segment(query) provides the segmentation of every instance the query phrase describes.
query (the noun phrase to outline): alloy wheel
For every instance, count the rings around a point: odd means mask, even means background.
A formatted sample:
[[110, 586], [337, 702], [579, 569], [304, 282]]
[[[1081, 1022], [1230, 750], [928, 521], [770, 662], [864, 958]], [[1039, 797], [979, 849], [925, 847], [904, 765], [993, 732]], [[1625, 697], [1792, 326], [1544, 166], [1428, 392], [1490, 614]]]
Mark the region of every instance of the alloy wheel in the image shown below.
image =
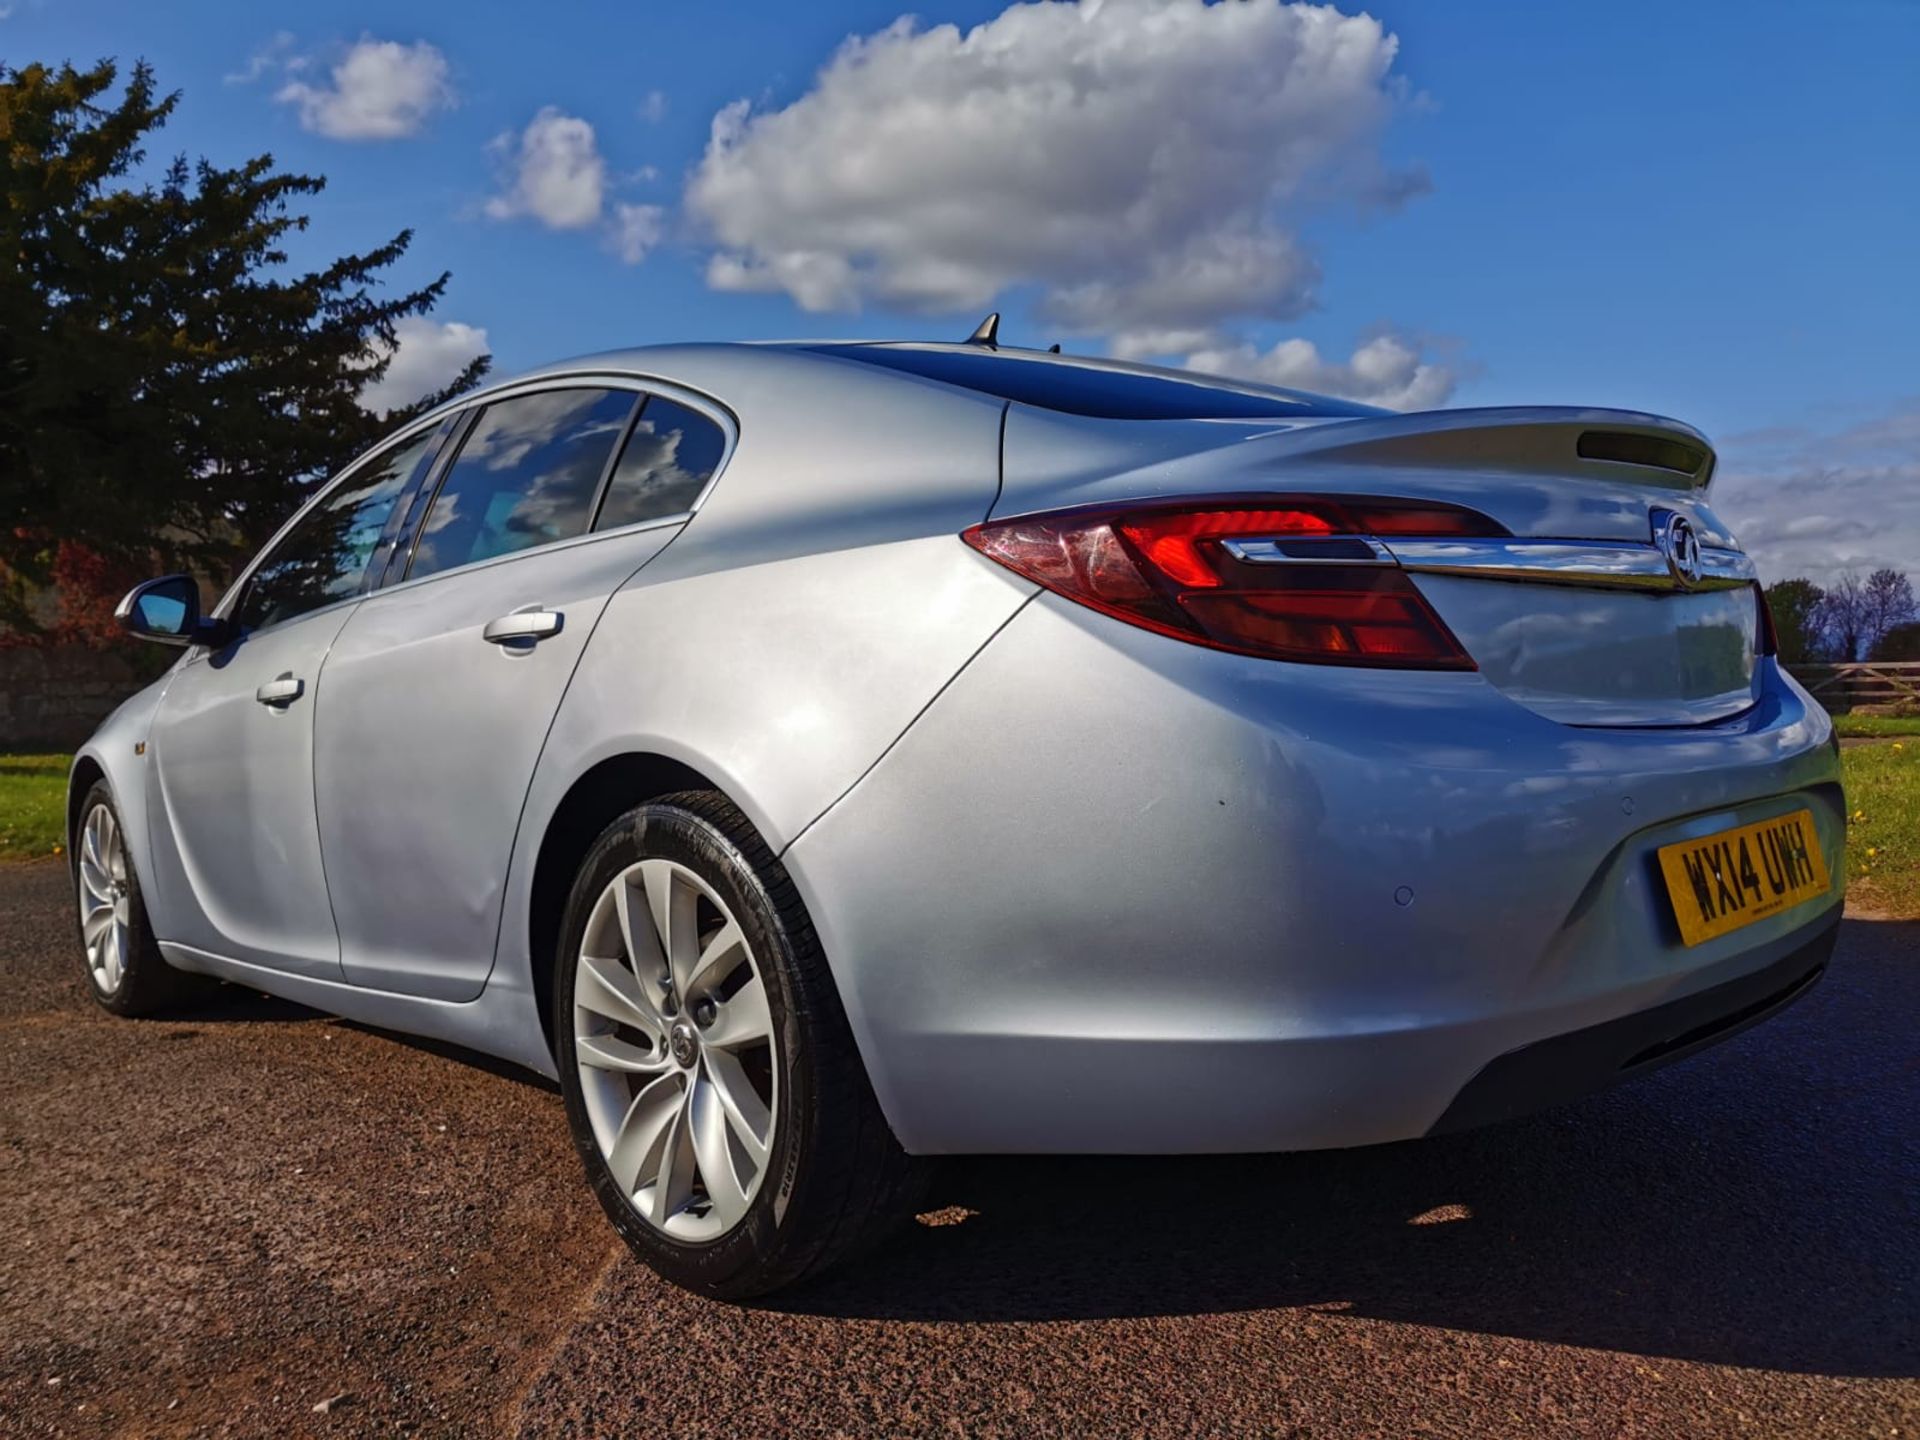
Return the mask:
[[693, 870], [670, 860], [648, 857], [613, 877], [596, 901], [584, 930], [574, 985], [573, 1029], [576, 1061], [587, 1114], [598, 1148], [621, 1192], [646, 1222], [675, 1241], [704, 1242], [722, 1237], [745, 1216], [770, 1167], [778, 1109], [778, 1056], [764, 978], [736, 916], [714, 889]]
[[103, 995], [113, 995], [120, 987], [128, 965], [131, 930], [131, 898], [127, 860], [118, 822], [110, 805], [98, 804], [89, 812], [82, 827], [78, 869], [81, 928], [89, 969], [94, 983]]

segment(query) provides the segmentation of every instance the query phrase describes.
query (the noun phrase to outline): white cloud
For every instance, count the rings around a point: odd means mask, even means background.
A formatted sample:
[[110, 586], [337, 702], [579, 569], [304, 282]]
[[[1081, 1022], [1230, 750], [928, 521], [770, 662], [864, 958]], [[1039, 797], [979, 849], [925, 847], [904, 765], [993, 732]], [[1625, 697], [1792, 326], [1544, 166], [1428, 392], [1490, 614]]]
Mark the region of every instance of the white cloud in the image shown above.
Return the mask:
[[396, 323], [397, 346], [385, 375], [364, 389], [359, 398], [363, 408], [381, 414], [413, 402], [451, 383], [473, 359], [490, 352], [486, 329], [457, 322], [438, 322], [422, 317], [408, 317]]
[[1288, 319], [1312, 305], [1319, 270], [1294, 231], [1299, 218], [1330, 203], [1386, 203], [1417, 188], [1416, 178], [1387, 175], [1375, 142], [1396, 104], [1395, 41], [1374, 18], [1273, 0], [1077, 0], [1015, 6], [967, 32], [949, 24], [922, 30], [911, 17], [842, 45], [798, 101], [763, 112], [742, 100], [719, 112], [686, 198], [715, 243], [706, 278], [717, 289], [784, 291], [806, 310], [852, 309], [869, 300], [927, 310], [984, 309], [1004, 288], [1036, 285], [1043, 316], [1066, 329], [1123, 335], [1208, 329], [1238, 318]]
[[[326, 137], [344, 140], [385, 140], [415, 135], [434, 111], [451, 106], [455, 100], [446, 57], [425, 40], [409, 45], [363, 36], [331, 70], [328, 84], [314, 85], [301, 80], [290, 81], [277, 92], [275, 99], [297, 106], [302, 127]], [[273, 57], [266, 52], [254, 59], [261, 69], [273, 63]]]
[[661, 91], [656, 89], [648, 92], [639, 107], [640, 118], [648, 123], [658, 123], [666, 115], [668, 107], [668, 97]]
[[250, 84], [257, 81], [270, 70], [304, 68], [307, 61], [292, 54], [297, 38], [291, 31], [278, 32], [251, 56], [243, 69], [223, 75], [223, 82], [229, 84]]
[[498, 137], [491, 147], [503, 160], [506, 173], [502, 191], [487, 201], [484, 210], [489, 217], [502, 220], [526, 216], [556, 230], [601, 229], [606, 246], [628, 264], [638, 264], [660, 242], [666, 230], [667, 212], [661, 205], [612, 201], [617, 185], [655, 179], [651, 166], [617, 179], [611, 175], [592, 123], [548, 105], [541, 109], [518, 137], [510, 133]]
[[625, 263], [637, 265], [658, 242], [664, 232], [665, 210], [658, 205], [621, 203], [614, 206], [609, 238], [610, 245]]
[[601, 219], [607, 185], [607, 171], [592, 124], [549, 105], [540, 110], [517, 139], [506, 134], [494, 142], [496, 150], [510, 157], [510, 179], [505, 191], [487, 202], [486, 214], [499, 220], [527, 214], [554, 229], [580, 229], [596, 225]]
[[1781, 426], [1731, 437], [1721, 447], [1712, 493], [1715, 510], [1730, 523], [1767, 583], [1800, 575], [1827, 586], [1841, 573], [1889, 567], [1920, 578], [1920, 396], [1867, 420], [1824, 430]]
[[1377, 335], [1358, 346], [1347, 361], [1324, 358], [1312, 342], [1301, 338], [1286, 339], [1264, 352], [1244, 343], [1200, 349], [1186, 356], [1186, 366], [1196, 370], [1337, 396], [1397, 410], [1432, 409], [1447, 403], [1459, 378], [1452, 365], [1426, 358], [1415, 343], [1392, 333]]

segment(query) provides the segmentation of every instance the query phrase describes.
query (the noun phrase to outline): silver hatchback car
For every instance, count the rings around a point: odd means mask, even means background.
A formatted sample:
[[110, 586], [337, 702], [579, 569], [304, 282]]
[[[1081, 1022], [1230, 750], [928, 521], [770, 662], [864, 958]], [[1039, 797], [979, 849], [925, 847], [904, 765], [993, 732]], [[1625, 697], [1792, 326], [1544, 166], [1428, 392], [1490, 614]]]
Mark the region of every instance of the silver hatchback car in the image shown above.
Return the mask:
[[1752, 567], [1707, 502], [1714, 455], [1692, 428], [1636, 412], [1525, 408], [1402, 414], [1164, 370], [996, 347], [987, 334], [968, 344], [690, 345], [599, 355], [494, 386], [419, 420], [315, 493], [208, 614], [184, 576], [143, 584], [122, 603], [130, 631], [184, 647], [177, 664], [108, 719], [75, 759], [69, 807], [85, 968], [101, 1004], [126, 1015], [162, 1006], [194, 974], [239, 982], [355, 1020], [459, 1043], [558, 1079], [588, 1179], [633, 1250], [678, 1283], [735, 1297], [809, 1278], [872, 1239], [913, 1203], [927, 1157], [960, 1152], [1220, 1152], [1350, 1146], [1415, 1137], [1524, 1112], [1682, 1056], [1786, 1005], [1820, 976], [1837, 932], [1845, 813], [1829, 719], [1777, 664]]

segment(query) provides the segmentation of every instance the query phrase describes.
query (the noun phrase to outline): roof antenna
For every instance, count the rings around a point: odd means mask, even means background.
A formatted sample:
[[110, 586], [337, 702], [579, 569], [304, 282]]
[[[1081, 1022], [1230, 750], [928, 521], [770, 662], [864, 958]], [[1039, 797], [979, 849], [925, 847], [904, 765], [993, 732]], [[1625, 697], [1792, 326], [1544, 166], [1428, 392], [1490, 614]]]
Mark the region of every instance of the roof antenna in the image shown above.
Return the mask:
[[1062, 348], [1060, 342], [1056, 342], [1049, 347], [1048, 353], [1053, 354], [1058, 354], [1062, 353]]
[[993, 312], [986, 317], [967, 339], [966, 344], [982, 346], [997, 351], [997, 341], [1000, 318], [999, 312]]

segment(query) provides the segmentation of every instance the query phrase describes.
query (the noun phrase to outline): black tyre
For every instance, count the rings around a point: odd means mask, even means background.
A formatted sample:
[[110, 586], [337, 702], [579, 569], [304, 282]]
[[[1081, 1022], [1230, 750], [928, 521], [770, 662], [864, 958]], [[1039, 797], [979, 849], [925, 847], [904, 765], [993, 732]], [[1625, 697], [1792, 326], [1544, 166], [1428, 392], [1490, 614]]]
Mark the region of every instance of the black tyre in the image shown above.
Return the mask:
[[593, 1188], [614, 1225], [637, 1255], [666, 1278], [689, 1289], [728, 1299], [757, 1295], [813, 1278], [876, 1240], [913, 1206], [926, 1170], [902, 1152], [878, 1108], [815, 934], [786, 872], [737, 809], [717, 792], [675, 794], [633, 809], [604, 831], [580, 866], [561, 925], [553, 1007], [557, 1056], [572, 1134]]
[[110, 789], [104, 780], [94, 783], [83, 799], [70, 848], [81, 944], [81, 965], [91, 993], [101, 1006], [118, 1016], [135, 1017], [158, 1013], [176, 1004], [191, 990], [191, 979], [166, 964], [152, 933], [139, 882]]

